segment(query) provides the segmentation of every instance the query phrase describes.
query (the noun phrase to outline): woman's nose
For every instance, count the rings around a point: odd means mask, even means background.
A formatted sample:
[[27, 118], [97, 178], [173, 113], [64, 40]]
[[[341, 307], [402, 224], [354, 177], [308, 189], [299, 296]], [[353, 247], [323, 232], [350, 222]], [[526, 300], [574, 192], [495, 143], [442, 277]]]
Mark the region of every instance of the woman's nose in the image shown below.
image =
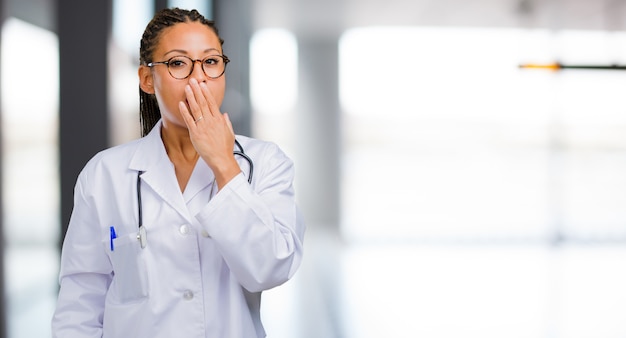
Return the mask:
[[206, 77], [207, 77], [203, 69], [202, 64], [202, 60], [193, 60], [192, 71], [191, 75], [189, 76], [195, 78], [198, 82], [202, 82], [206, 81]]

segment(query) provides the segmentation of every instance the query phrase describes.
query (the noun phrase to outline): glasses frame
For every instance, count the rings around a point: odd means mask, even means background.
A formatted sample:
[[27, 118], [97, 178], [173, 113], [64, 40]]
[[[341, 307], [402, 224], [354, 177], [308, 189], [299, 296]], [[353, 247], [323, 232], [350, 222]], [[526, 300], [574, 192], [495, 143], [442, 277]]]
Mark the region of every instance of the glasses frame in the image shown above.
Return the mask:
[[[166, 61], [162, 61], [152, 62], [147, 63], [146, 66], [151, 67], [162, 64], [167, 66], [168, 73], [175, 79], [182, 80], [187, 79], [192, 74], [195, 67], [196, 62], [201, 62], [201, 68], [204, 74], [208, 77], [212, 79], [216, 79], [220, 77], [225, 73], [226, 67], [230, 60], [226, 55], [222, 55], [216, 54], [218, 55], [210, 55], [202, 59], [193, 59], [189, 57], [184, 55], [180, 55], [174, 56]], [[179, 57], [183, 57], [190, 60], [192, 62], [192, 66], [190, 70], [189, 74], [182, 78], [177, 77], [172, 74], [170, 68], [170, 64], [172, 60], [176, 58], [181, 58]], [[221, 57], [224, 63], [224, 67], [223, 71], [219, 75], [214, 77], [207, 74], [202, 65], [207, 59], [217, 57]]]

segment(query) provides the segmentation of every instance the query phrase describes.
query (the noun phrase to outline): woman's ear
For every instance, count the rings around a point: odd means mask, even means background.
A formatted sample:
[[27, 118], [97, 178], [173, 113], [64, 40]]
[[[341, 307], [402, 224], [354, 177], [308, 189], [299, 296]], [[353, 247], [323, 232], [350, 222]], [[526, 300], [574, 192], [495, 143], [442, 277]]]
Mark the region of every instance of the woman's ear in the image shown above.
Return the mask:
[[144, 66], [143, 65], [139, 67], [138, 72], [140, 84], [139, 83], [141, 90], [148, 94], [155, 94], [154, 89], [152, 73], [150, 67]]

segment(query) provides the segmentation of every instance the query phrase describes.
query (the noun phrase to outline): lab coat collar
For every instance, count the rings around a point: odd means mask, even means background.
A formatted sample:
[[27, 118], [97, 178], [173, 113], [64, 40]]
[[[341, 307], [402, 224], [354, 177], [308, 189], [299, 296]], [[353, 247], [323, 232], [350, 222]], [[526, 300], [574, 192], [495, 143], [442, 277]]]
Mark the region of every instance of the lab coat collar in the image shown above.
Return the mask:
[[203, 160], [199, 159], [185, 190], [184, 195], [181, 192], [176, 178], [174, 166], [167, 155], [161, 136], [162, 121], [159, 121], [147, 136], [141, 139], [134, 155], [130, 162], [130, 170], [143, 171], [141, 177], [142, 181], [152, 188], [159, 196], [190, 222], [192, 218], [186, 206], [186, 201], [188, 201], [200, 191], [210, 185], [213, 180], [213, 173]]
[[185, 202], [189, 202], [194, 196], [204, 189], [211, 185], [211, 190], [214, 184], [215, 178], [213, 172], [203, 159], [199, 158], [194, 169], [183, 194]]
[[149, 169], [159, 165], [165, 160], [173, 167], [166, 153], [161, 137], [161, 131], [162, 123], [160, 119], [147, 136], [139, 140], [139, 144], [135, 153], [130, 162], [129, 168], [132, 170], [142, 171], [147, 172]]

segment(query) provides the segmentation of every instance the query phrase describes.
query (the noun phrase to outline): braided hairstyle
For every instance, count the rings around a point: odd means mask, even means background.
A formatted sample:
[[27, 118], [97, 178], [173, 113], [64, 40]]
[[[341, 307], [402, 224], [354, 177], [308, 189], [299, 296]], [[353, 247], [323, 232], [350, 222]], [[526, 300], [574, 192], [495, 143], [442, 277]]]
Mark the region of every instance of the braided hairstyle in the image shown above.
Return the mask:
[[[147, 25], [142, 37], [140, 44], [140, 65], [146, 65], [152, 61], [154, 50], [159, 42], [160, 35], [166, 28], [171, 27], [179, 23], [192, 22], [199, 22], [207, 26], [213, 30], [218, 37], [221, 45], [225, 42], [219, 37], [218, 30], [213, 21], [208, 20], [196, 10], [187, 10], [176, 8], [166, 8], [156, 13], [152, 20]], [[146, 93], [140, 87], [139, 91], [140, 99], [140, 122], [142, 126], [142, 136], [146, 136], [162, 116], [155, 95]]]

